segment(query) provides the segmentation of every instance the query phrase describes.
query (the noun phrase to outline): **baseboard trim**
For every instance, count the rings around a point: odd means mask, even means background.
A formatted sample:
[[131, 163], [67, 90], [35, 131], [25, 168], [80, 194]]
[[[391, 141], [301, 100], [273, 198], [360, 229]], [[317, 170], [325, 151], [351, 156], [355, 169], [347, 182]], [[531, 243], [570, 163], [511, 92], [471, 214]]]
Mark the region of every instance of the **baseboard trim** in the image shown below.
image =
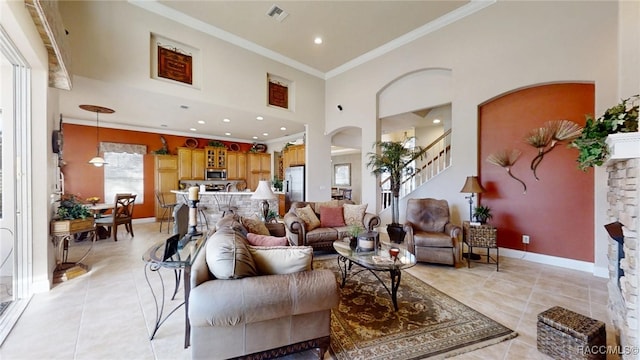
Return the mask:
[[599, 267], [595, 267], [594, 263], [587, 262], [578, 260], [570, 259], [547, 255], [528, 252], [505, 248], [500, 248], [500, 255], [507, 257], [520, 259], [533, 262], [561, 267], [590, 273], [598, 277], [608, 278], [608, 269]]

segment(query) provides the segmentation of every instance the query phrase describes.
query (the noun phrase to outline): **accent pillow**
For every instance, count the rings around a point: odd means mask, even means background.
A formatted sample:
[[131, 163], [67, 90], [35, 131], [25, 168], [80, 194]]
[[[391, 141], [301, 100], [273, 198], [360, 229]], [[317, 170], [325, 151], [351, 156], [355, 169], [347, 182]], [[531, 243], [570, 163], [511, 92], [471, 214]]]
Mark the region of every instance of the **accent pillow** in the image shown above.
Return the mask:
[[223, 228], [212, 235], [207, 242], [206, 247], [206, 259], [210, 272], [218, 279], [235, 279], [257, 275], [257, 273], [253, 258], [247, 247], [246, 241], [240, 234], [229, 228]]
[[258, 219], [250, 218], [246, 217], [242, 217], [241, 220], [242, 225], [246, 228], [248, 233], [251, 233], [263, 235], [270, 235], [268, 228], [265, 226], [264, 222]]
[[249, 245], [256, 246], [287, 246], [288, 244], [287, 237], [279, 237], [263, 235], [251, 233], [248, 233], [246, 238]]
[[313, 210], [309, 204], [304, 207], [300, 208], [296, 208], [295, 211], [296, 215], [305, 222], [305, 227], [308, 232], [320, 226], [320, 221]]
[[348, 226], [354, 225], [359, 226], [365, 228], [363, 221], [364, 215], [366, 211], [368, 204], [355, 205], [349, 204], [343, 204], [345, 224]]
[[343, 211], [343, 207], [326, 207], [322, 206], [324, 207], [320, 207], [320, 227], [336, 227], [345, 226], [344, 216]]
[[283, 246], [257, 247], [249, 245], [248, 248], [255, 262], [257, 271], [261, 275], [268, 275], [287, 274], [312, 270], [313, 252], [313, 248], [308, 246]]

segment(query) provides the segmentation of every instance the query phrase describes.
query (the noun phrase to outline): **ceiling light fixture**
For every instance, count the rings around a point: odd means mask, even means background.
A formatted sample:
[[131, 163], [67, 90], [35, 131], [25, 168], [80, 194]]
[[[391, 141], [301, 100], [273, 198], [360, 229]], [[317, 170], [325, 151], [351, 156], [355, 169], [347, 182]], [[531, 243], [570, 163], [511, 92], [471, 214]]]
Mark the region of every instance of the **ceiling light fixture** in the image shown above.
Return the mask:
[[261, 134], [264, 136], [268, 136], [270, 134], [266, 133]]
[[194, 132], [198, 130], [195, 128], [190, 128], [189, 130]]
[[261, 121], [261, 120], [265, 119], [261, 116], [257, 116], [256, 119], [257, 120]]
[[433, 122], [434, 124], [438, 124], [442, 121], [439, 119], [434, 119]]
[[320, 44], [324, 43], [323, 42], [323, 39], [321, 37], [317, 37], [314, 39], [314, 43], [319, 45]]
[[285, 131], [287, 130], [286, 127], [281, 127], [280, 130]]
[[201, 120], [200, 120], [196, 122], [198, 122], [198, 124], [205, 124], [205, 121]]
[[189, 106], [185, 105], [180, 105], [180, 108], [185, 109], [189, 109]]
[[224, 117], [223, 122], [228, 123], [232, 120], [229, 120], [231, 119], [225, 118]]
[[230, 132], [226, 132], [225, 135], [227, 136], [231, 136], [231, 133]]
[[258, 137], [257, 136], [253, 136], [252, 139], [258, 139]]
[[88, 162], [96, 167], [101, 167], [106, 164], [107, 164], [104, 158], [100, 157], [99, 134], [99, 113], [110, 114], [116, 112], [113, 110], [105, 107], [93, 105], [80, 105], [79, 107], [84, 110], [97, 113], [96, 114], [96, 156]]

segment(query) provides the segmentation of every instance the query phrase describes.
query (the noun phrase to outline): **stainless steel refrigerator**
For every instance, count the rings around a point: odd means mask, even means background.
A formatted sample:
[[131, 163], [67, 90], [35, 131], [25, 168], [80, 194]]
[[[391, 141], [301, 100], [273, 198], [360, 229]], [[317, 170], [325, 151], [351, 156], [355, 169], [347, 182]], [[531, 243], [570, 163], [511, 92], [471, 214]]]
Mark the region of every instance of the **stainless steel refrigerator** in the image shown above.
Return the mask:
[[298, 201], [305, 201], [305, 166], [292, 166], [285, 169], [285, 176], [283, 185], [285, 194], [285, 202], [287, 211], [290, 207], [291, 202]]

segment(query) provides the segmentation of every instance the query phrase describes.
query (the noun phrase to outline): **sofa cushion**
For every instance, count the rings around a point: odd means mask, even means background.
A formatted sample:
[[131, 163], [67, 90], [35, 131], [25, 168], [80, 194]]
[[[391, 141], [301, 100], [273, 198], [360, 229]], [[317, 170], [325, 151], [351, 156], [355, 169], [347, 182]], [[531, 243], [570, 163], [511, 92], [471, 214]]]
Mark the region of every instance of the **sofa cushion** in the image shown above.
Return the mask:
[[306, 233], [306, 245], [312, 245], [315, 243], [322, 242], [333, 241], [338, 239], [338, 231], [334, 228], [317, 228], [313, 230]]
[[329, 207], [321, 206], [320, 209], [320, 227], [334, 227], [345, 226], [343, 210], [343, 207]]
[[351, 204], [343, 204], [344, 213], [345, 225], [349, 226], [354, 225], [359, 226], [363, 228], [365, 227], [363, 221], [364, 215], [366, 211], [368, 204], [353, 205]]
[[298, 217], [304, 221], [306, 230], [310, 231], [320, 226], [320, 221], [317, 217], [314, 211], [309, 204], [304, 207], [295, 209], [295, 212]]
[[246, 228], [248, 233], [251, 233], [263, 235], [270, 235], [268, 228], [265, 226], [264, 222], [256, 218], [242, 217], [241, 220], [242, 225]]
[[253, 258], [247, 247], [246, 240], [237, 232], [229, 228], [221, 228], [212, 235], [208, 240], [206, 246], [206, 260], [210, 271], [217, 279], [236, 279], [249, 276], [253, 276], [257, 274]]
[[321, 208], [324, 207], [340, 207], [341, 205], [338, 200], [332, 200], [328, 201], [311, 203], [310, 203], [314, 208], [316, 214], [321, 214]]
[[303, 271], [308, 271], [312, 269], [313, 253], [313, 248], [308, 246], [253, 246], [249, 245], [248, 248], [253, 258], [257, 270], [260, 275], [271, 275], [288, 274]]
[[246, 238], [249, 245], [256, 246], [286, 246], [288, 243], [286, 236], [284, 237], [279, 237], [249, 233], [248, 233]]

